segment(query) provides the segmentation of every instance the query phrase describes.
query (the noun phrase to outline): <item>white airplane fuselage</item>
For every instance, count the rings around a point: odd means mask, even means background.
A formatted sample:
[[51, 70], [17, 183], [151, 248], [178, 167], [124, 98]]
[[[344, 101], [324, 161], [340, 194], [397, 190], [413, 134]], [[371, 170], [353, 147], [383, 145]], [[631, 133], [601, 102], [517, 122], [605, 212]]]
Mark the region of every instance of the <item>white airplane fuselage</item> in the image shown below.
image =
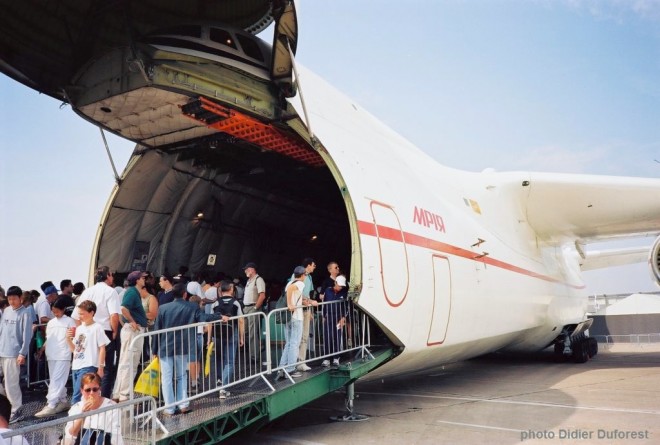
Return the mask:
[[[229, 59], [200, 60], [198, 52], [185, 55], [185, 48], [176, 53], [144, 46], [152, 61], [143, 74], [122, 64], [131, 52], [115, 49], [91, 64], [76, 77], [79, 94], [73, 98], [75, 110], [88, 119], [149, 147], [136, 151], [109, 202], [99, 232], [91, 269], [106, 263], [119, 270], [130, 270], [133, 240], [150, 243], [148, 255], [150, 267], [160, 273], [170, 263], [165, 257], [179, 254], [168, 247], [174, 239], [192, 237], [199, 258], [222, 244], [219, 238], [196, 239], [198, 232], [175, 232], [186, 223], [184, 216], [198, 211], [187, 203], [196, 201], [199, 208], [214, 198], [210, 188], [199, 191], [200, 184], [212, 183], [225, 194], [230, 175], [219, 181], [213, 169], [179, 162], [177, 156], [188, 148], [166, 151], [177, 144], [206, 144], [203, 140], [234, 128], [232, 123], [218, 129], [211, 124], [195, 122], [185, 110], [191, 100], [201, 96], [221, 107], [220, 123], [232, 121], [231, 113], [249, 113], [266, 123], [284, 115], [278, 125], [299, 136], [292, 157], [304, 158], [309, 154], [328, 169], [340, 194], [339, 203], [346, 210], [350, 235], [350, 278], [356, 303], [372, 317], [403, 353], [377, 371], [377, 375], [410, 372], [503, 349], [533, 351], [549, 346], [567, 325], [576, 325], [585, 319], [586, 305], [576, 247], [570, 235], [538, 233], [529, 219], [553, 218], [552, 209], [527, 205], [535, 181], [530, 173], [465, 172], [444, 167], [311, 72], [300, 67], [298, 83], [299, 94], [290, 99], [276, 98], [267, 80], [244, 72]], [[180, 204], [166, 206], [173, 187], [181, 188]], [[158, 201], [131, 202], [135, 193], [160, 196]], [[143, 212], [145, 219], [128, 223], [126, 209]], [[223, 194], [214, 197], [226, 207], [245, 205], [242, 201], [228, 201]], [[173, 171], [186, 171], [190, 178], [164, 177]], [[144, 173], [163, 179], [147, 185]], [[115, 228], [124, 223], [135, 231], [128, 234]], [[158, 214], [172, 214], [161, 222], [153, 222]], [[218, 255], [224, 259], [241, 254], [234, 251]], [[234, 214], [217, 216], [220, 225]]]
[[575, 248], [569, 243], [547, 243], [539, 239], [526, 220], [523, 202], [530, 186], [522, 183], [530, 178], [526, 173], [472, 173], [446, 168], [419, 150], [309, 72], [300, 75], [309, 114], [309, 124], [341, 174], [352, 203], [359, 240], [362, 284], [358, 304], [378, 321], [404, 349], [402, 355], [379, 370], [375, 374], [409, 372], [502, 349], [535, 351], [549, 345], [565, 325], [582, 321], [585, 317], [586, 303]]

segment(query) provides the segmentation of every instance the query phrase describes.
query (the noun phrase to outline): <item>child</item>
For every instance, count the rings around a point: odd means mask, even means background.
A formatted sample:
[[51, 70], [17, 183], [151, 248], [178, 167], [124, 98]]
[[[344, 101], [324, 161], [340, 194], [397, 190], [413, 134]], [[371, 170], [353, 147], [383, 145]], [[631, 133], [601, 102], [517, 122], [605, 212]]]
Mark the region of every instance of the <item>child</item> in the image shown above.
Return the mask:
[[71, 354], [67, 342], [67, 330], [76, 326], [75, 321], [64, 314], [68, 306], [66, 299], [58, 298], [52, 306], [54, 318], [49, 321], [46, 327], [46, 341], [38, 353], [40, 357], [45, 351], [48, 364], [50, 379], [47, 397], [47, 405], [34, 416], [39, 418], [50, 416], [69, 409], [70, 405], [67, 400], [66, 384], [71, 366]]
[[3, 312], [0, 324], [0, 362], [4, 376], [4, 391], [12, 406], [9, 423], [13, 423], [19, 420], [18, 411], [22, 405], [22, 394], [19, 382], [21, 365], [25, 364], [29, 351], [29, 347], [32, 340], [32, 322], [27, 310], [21, 305], [22, 290], [17, 286], [11, 286], [7, 291], [7, 298], [9, 305]]
[[72, 403], [75, 404], [81, 400], [80, 381], [81, 377], [87, 373], [97, 373], [99, 377], [103, 377], [105, 362], [105, 347], [110, 342], [100, 324], [94, 322], [93, 318], [96, 312], [96, 305], [93, 301], [85, 300], [78, 305], [79, 312], [79, 316], [81, 323], [77, 328], [69, 328], [67, 331], [67, 341], [69, 348], [73, 353], [72, 367], [73, 387], [73, 392]]

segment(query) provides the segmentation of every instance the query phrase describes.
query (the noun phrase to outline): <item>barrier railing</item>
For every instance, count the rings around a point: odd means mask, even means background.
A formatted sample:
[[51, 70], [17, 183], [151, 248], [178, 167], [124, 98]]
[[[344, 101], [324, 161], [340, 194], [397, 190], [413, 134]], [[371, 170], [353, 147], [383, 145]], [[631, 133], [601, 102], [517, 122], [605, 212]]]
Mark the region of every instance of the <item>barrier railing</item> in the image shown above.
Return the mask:
[[[155, 444], [157, 424], [154, 420], [156, 415], [156, 401], [149, 396], [106, 406], [96, 410], [48, 421], [1, 433], [4, 443], [15, 445], [24, 445], [23, 438], [31, 445], [73, 445], [77, 443], [87, 443], [91, 444], [110, 443], [114, 445], [122, 445], [126, 443], [137, 444]], [[82, 427], [77, 435], [73, 436], [68, 432], [76, 419], [84, 419]], [[98, 439], [104, 437], [105, 442]]]
[[[139, 360], [130, 361], [131, 392], [129, 400], [92, 412], [39, 423], [4, 433], [0, 436], [13, 445], [22, 445], [22, 436], [32, 445], [45, 444], [75, 444], [75, 438], [68, 438], [69, 442], [64, 441], [63, 433], [66, 423], [79, 418], [90, 418], [90, 429], [94, 428], [93, 416], [103, 414], [116, 418], [115, 413], [120, 414], [122, 443], [155, 443], [156, 428], [168, 434], [156, 416], [159, 411], [172, 410], [175, 405], [187, 405], [196, 399], [228, 389], [235, 385], [250, 381], [240, 390], [255, 391], [252, 380], [261, 378], [270, 392], [276, 390], [268, 378], [272, 373], [283, 370], [291, 382], [295, 382], [280, 364], [283, 346], [286, 342], [284, 335], [285, 323], [278, 323], [277, 318], [286, 320], [287, 308], [274, 310], [269, 313], [253, 313], [229, 319], [230, 323], [219, 321], [183, 326], [140, 334], [133, 339], [130, 346], [131, 351], [139, 351]], [[350, 365], [350, 359], [371, 356], [368, 349], [371, 345], [370, 331], [367, 316], [350, 302], [339, 301], [319, 304], [317, 308], [309, 309], [309, 336], [305, 351], [305, 357], [299, 356], [296, 367], [306, 364], [322, 365], [325, 360], [330, 367], [334, 358], [343, 360], [342, 365]], [[197, 388], [193, 391], [191, 381], [179, 380], [183, 385], [173, 379], [167, 384], [174, 394], [185, 388], [185, 397], [180, 397], [178, 402], [164, 403], [161, 383], [157, 397], [146, 397], [134, 392], [132, 379], [151, 361], [150, 346], [157, 337], [159, 341], [171, 340], [172, 347], [165, 352], [184, 357], [178, 365], [184, 375], [196, 376]], [[248, 344], [248, 324], [251, 319], [259, 331], [252, 345]], [[234, 333], [242, 331], [239, 324], [243, 321], [245, 341], [243, 348], [234, 343]], [[230, 358], [233, 350], [233, 368]], [[213, 341], [214, 347], [207, 347]]]
[[[159, 357], [162, 384], [157, 396], [158, 411], [172, 412], [177, 407], [186, 407], [191, 401], [213, 393], [228, 396], [227, 390], [236, 385], [259, 378], [274, 392], [274, 388], [267, 377], [274, 372], [285, 369], [279, 365], [285, 341], [285, 323], [277, 323], [277, 319], [286, 319], [287, 308], [273, 310], [268, 314], [258, 312], [230, 318], [228, 322], [216, 321], [206, 322], [142, 333], [133, 338], [130, 348], [139, 359], [130, 361], [130, 377], [134, 378], [146, 368], [151, 361], [151, 343], [165, 344], [164, 353]], [[369, 355], [370, 335], [366, 316], [349, 301], [337, 301], [319, 304], [318, 308], [308, 309], [310, 328], [304, 358], [300, 355], [294, 366], [298, 366], [321, 360], [323, 366], [332, 366], [335, 359], [339, 360], [339, 355], [354, 351], [361, 351], [362, 355]], [[250, 345], [249, 325], [255, 326], [258, 331]], [[164, 390], [170, 391], [165, 404]], [[135, 390], [132, 385], [130, 397], [134, 397]], [[240, 344], [241, 331], [244, 339], [242, 348]]]
[[660, 343], [660, 333], [648, 333], [646, 334], [631, 334], [609, 335], [592, 335], [599, 343], [612, 344], [620, 343], [635, 344], [643, 344]]
[[[250, 347], [239, 347], [241, 330], [247, 343], [248, 334], [247, 324], [252, 320], [258, 327], [264, 323], [266, 316], [262, 313], [253, 313], [242, 316], [232, 317], [227, 323], [220, 321], [206, 322], [142, 333], [136, 336], [131, 343], [130, 351], [140, 351], [139, 360], [130, 362], [130, 377], [134, 377], [152, 361], [152, 343], [156, 342], [156, 351], [160, 350], [160, 344], [164, 345], [163, 353], [159, 355], [161, 380], [167, 383], [161, 385], [157, 398], [159, 411], [166, 410], [170, 412], [178, 406], [186, 405], [191, 401], [233, 385], [253, 379], [265, 374], [262, 363], [266, 361], [264, 353], [259, 346], [261, 341], [256, 342], [252, 349], [254, 359], [250, 358]], [[171, 391], [168, 402], [165, 402], [164, 390]], [[131, 398], [136, 390], [131, 384]]]
[[49, 376], [47, 362], [47, 358], [45, 353], [42, 355], [38, 354], [40, 348], [43, 344], [45, 340], [45, 336], [46, 324], [35, 324], [33, 327], [33, 334], [28, 355], [26, 358], [25, 374], [24, 376], [27, 388], [42, 383], [47, 384], [49, 380]]
[[[335, 302], [319, 303], [318, 307], [305, 309], [310, 324], [309, 335], [305, 345], [304, 338], [301, 343], [298, 356], [298, 360], [295, 365], [298, 371], [305, 368], [311, 362], [322, 360], [321, 366], [327, 367], [340, 365], [340, 356], [352, 351], [360, 351], [365, 355], [370, 355], [368, 348], [371, 342], [366, 315], [360, 311], [349, 301], [333, 301]], [[284, 323], [277, 323], [278, 319], [288, 319], [286, 308], [271, 311], [268, 315], [270, 343], [270, 363], [272, 371], [286, 370], [279, 365], [286, 340]]]

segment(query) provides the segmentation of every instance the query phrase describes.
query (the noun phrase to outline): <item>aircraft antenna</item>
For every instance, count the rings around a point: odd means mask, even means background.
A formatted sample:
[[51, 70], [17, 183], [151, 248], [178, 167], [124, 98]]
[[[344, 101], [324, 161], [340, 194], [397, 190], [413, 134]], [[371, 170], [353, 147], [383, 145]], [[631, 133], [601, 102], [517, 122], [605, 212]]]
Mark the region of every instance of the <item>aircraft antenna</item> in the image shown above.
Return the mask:
[[116, 183], [119, 184], [121, 183], [121, 180], [119, 176], [112, 157], [103, 129], [99, 127], [101, 134], [105, 147], [107, 154], [113, 170]]
[[295, 77], [295, 81], [297, 85], [303, 110], [305, 117], [305, 123], [307, 127], [312, 144], [316, 149], [316, 143], [317, 141], [313, 133], [303, 94], [303, 91], [295, 60], [294, 54], [291, 48], [290, 42], [287, 37], [287, 47], [289, 51], [290, 56], [293, 70]]

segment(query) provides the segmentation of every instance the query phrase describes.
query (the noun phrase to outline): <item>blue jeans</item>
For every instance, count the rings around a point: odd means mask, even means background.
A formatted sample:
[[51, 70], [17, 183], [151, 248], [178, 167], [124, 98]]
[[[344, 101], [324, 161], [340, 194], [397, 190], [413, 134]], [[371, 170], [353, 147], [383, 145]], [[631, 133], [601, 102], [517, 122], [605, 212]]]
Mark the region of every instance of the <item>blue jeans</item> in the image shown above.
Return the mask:
[[294, 365], [298, 362], [298, 352], [302, 337], [303, 321], [292, 318], [286, 325], [285, 332], [285, 345], [279, 366], [285, 368], [287, 372], [292, 372], [296, 369]]
[[80, 384], [82, 376], [87, 373], [96, 373], [99, 368], [91, 366], [90, 367], [86, 367], [72, 371], [73, 390], [72, 405], [80, 401], [82, 397]]
[[[188, 383], [187, 368], [189, 356], [186, 353], [185, 355], [165, 356], [159, 356], [161, 372], [161, 381], [162, 393], [165, 405], [169, 405], [187, 398], [187, 389]], [[175, 406], [171, 406], [165, 409], [165, 412], [172, 414], [175, 412]], [[185, 402], [177, 405], [179, 409], [187, 408], [190, 402]], [[172, 383], [174, 377], [174, 386]]]
[[112, 340], [112, 330], [109, 331], [105, 331], [106, 336], [110, 342], [106, 347], [104, 375], [102, 378], [101, 392], [103, 397], [111, 398], [117, 371], [115, 361], [119, 350], [118, 346], [120, 338], [119, 339], [119, 334], [116, 339]]
[[221, 367], [217, 367], [222, 370], [222, 386], [227, 385], [234, 372], [235, 357], [238, 345], [238, 332], [234, 333], [231, 329], [228, 334], [224, 334], [220, 342], [221, 343], [220, 348], [217, 352], [221, 362]]

